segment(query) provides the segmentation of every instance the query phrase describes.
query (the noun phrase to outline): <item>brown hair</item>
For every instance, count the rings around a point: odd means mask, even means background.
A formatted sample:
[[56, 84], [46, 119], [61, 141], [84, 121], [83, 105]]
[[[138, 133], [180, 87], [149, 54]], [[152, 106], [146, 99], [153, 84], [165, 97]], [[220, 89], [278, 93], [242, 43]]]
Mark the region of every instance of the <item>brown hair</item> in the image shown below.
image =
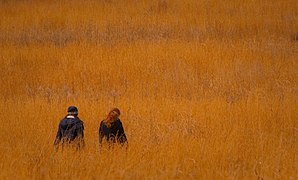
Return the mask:
[[120, 110], [117, 108], [113, 108], [108, 114], [106, 119], [103, 120], [103, 121], [108, 128], [110, 128], [112, 123], [115, 122], [120, 114]]

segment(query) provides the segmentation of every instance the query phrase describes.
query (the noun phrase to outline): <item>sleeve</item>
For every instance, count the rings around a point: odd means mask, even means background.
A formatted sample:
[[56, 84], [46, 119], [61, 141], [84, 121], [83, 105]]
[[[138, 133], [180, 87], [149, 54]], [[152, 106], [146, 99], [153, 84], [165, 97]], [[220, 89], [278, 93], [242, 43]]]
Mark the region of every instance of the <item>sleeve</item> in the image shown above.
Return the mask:
[[78, 132], [77, 133], [79, 137], [83, 139], [84, 137], [84, 126], [83, 122], [80, 122], [79, 126], [77, 130]]
[[128, 143], [127, 140], [127, 138], [125, 134], [124, 129], [122, 125], [122, 123], [119, 119], [119, 124], [118, 135], [117, 139], [119, 143], [120, 142], [121, 145], [125, 145], [123, 144]]
[[103, 129], [102, 130], [103, 126], [103, 122], [101, 121], [99, 128], [99, 144], [101, 145], [102, 144], [102, 140], [104, 136]]
[[84, 139], [84, 125], [82, 121], [78, 124], [77, 133], [79, 141], [79, 146], [78, 144], [79, 148], [80, 148], [85, 146]]
[[61, 140], [62, 136], [61, 123], [60, 121], [58, 128], [58, 131], [56, 135], [56, 137], [54, 143], [55, 146], [58, 145]]

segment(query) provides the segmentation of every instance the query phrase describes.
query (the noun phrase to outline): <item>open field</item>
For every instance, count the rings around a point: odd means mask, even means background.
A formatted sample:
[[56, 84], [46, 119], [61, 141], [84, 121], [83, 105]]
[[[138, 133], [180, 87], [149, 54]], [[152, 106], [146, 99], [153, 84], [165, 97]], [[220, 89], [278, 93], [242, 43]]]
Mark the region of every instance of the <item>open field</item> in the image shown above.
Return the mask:
[[[190, 0], [185, 2], [178, 0], [127, 0], [123, 1], [109, 0], [68, 0], [56, 1], [44, 0], [36, 2], [32, 0], [0, 1], [0, 120], [0, 179], [141, 179], [145, 177], [152, 179], [298, 179], [298, 139], [298, 5], [296, 0], [256, 0], [242, 1]], [[79, 117], [85, 122], [85, 136], [86, 148], [80, 153], [69, 151], [54, 153], [53, 144], [59, 121], [65, 116], [68, 105], [76, 105], [79, 109]], [[98, 125], [112, 107], [118, 107], [121, 111], [121, 118], [129, 143], [129, 148], [125, 150], [117, 147], [109, 152], [106, 148], [99, 152], [98, 141]]]

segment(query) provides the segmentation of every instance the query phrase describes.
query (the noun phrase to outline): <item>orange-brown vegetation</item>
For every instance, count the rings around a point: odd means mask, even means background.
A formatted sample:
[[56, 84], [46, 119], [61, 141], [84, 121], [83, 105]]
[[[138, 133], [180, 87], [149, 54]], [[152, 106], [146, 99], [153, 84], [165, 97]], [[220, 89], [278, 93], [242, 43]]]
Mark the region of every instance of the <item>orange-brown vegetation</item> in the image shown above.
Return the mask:
[[[146, 177], [161, 179], [211, 178], [215, 179], [232, 178], [297, 179], [298, 165], [297, 147], [298, 93], [298, 42], [295, 38], [298, 32], [297, 0], [200, 1], [194, 0], [185, 1], [175, 0], [127, 0], [123, 1], [109, 0], [73, 0], [49, 1], [14, 0], [0, 2], [0, 120], [0, 179], [22, 179], [26, 178], [41, 179], [56, 179], [60, 178], [89, 179], [109, 178], [139, 179]], [[76, 105], [79, 109], [79, 116], [85, 123], [85, 149], [79, 153], [68, 151], [55, 153], [52, 146], [60, 119], [64, 116], [69, 105]], [[115, 148], [109, 151], [105, 149], [98, 151], [98, 124], [114, 106], [121, 110], [121, 117], [129, 143], [129, 149]]]

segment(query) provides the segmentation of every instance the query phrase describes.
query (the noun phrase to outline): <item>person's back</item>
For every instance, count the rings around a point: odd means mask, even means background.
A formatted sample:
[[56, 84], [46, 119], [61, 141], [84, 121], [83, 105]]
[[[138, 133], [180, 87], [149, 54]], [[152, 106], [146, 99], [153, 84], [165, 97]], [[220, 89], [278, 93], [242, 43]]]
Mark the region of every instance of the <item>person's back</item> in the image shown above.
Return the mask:
[[128, 142], [127, 141], [126, 135], [125, 135], [121, 120], [119, 118], [120, 113], [119, 109], [115, 108], [114, 109], [110, 111], [107, 118], [105, 120], [101, 121], [99, 129], [99, 141], [100, 145], [101, 145], [104, 138], [106, 138], [107, 142], [110, 143], [119, 143], [122, 145], [123, 145]]
[[120, 144], [124, 144], [127, 140], [122, 124], [123, 123], [119, 120], [121, 119], [114, 120], [116, 121], [112, 123], [110, 129], [104, 122], [104, 121], [101, 122], [99, 131], [100, 137], [100, 143], [101, 143], [103, 138], [106, 137], [106, 140], [109, 142], [113, 142], [114, 144], [117, 140]]
[[70, 106], [68, 109], [68, 114], [65, 118], [60, 121], [59, 125], [58, 130], [54, 144], [57, 148], [59, 144], [62, 140], [62, 148], [65, 144], [70, 145], [75, 145], [76, 148], [79, 148], [83, 146], [84, 144], [84, 128], [83, 121], [81, 121], [78, 117], [77, 108], [73, 106]]

